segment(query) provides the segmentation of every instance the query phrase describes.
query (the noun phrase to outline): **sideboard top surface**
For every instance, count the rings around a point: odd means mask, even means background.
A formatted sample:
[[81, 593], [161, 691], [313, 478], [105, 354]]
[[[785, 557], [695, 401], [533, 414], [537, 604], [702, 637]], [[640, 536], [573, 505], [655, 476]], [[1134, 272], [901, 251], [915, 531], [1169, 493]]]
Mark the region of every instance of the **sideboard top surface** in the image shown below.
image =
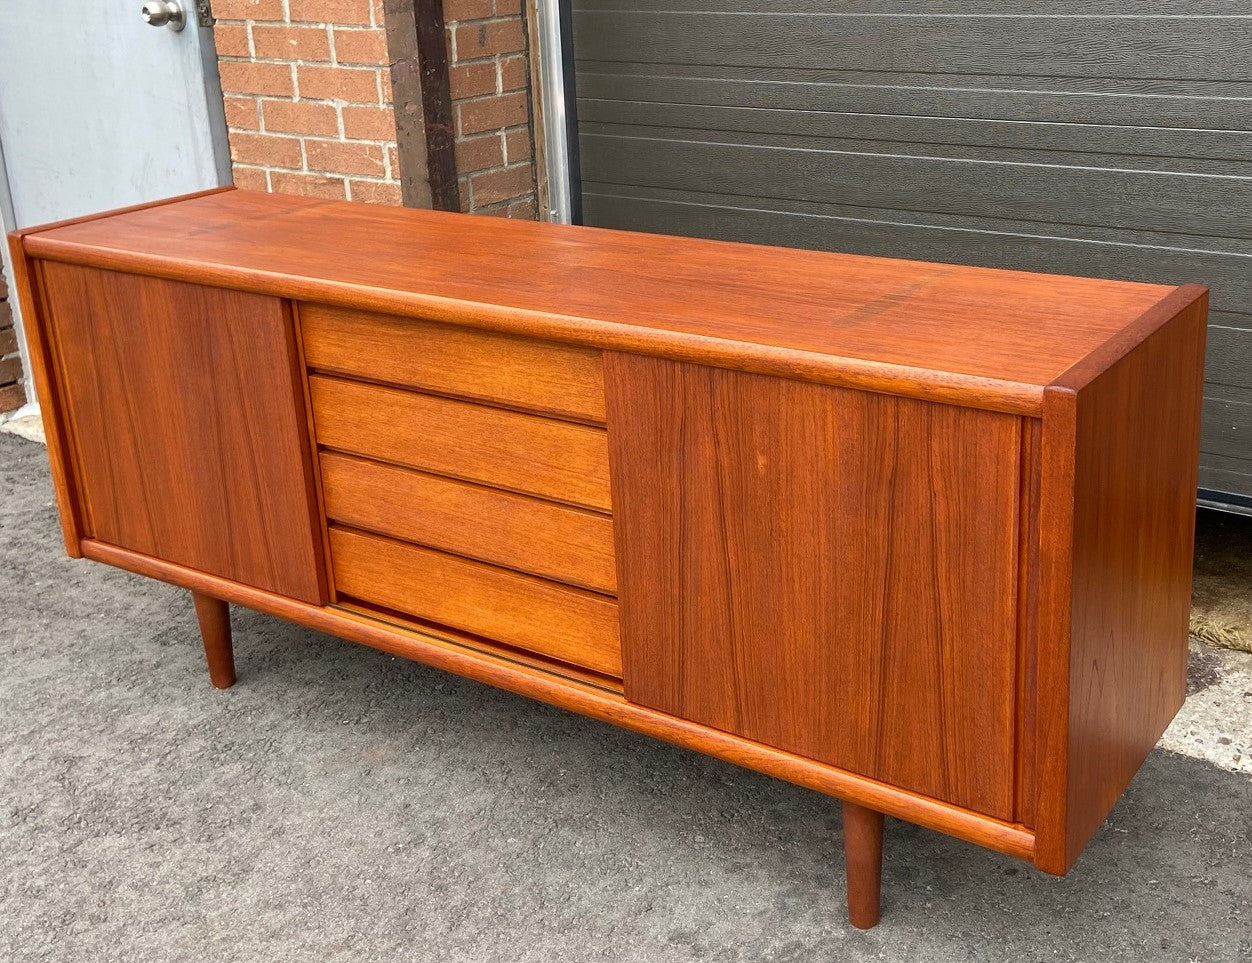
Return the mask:
[[1043, 389], [1076, 365], [1142, 336], [1169, 299], [1198, 296], [1200, 289], [1076, 278], [537, 223], [244, 191], [226, 190], [27, 233], [24, 243], [29, 255], [300, 298], [319, 300], [626, 350], [1030, 413], [1040, 411]]

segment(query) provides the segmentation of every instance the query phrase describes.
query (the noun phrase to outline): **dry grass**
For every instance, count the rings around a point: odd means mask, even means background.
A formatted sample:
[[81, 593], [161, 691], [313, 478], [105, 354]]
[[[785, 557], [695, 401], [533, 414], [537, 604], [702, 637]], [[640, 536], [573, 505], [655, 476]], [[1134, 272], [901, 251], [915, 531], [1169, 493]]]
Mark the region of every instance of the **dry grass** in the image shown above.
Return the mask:
[[1252, 653], [1252, 639], [1236, 625], [1227, 621], [1193, 611], [1191, 617], [1190, 630], [1192, 637], [1198, 641], [1212, 646]]
[[1197, 516], [1196, 551], [1191, 632], [1196, 639], [1209, 645], [1252, 653], [1252, 518], [1200, 509]]

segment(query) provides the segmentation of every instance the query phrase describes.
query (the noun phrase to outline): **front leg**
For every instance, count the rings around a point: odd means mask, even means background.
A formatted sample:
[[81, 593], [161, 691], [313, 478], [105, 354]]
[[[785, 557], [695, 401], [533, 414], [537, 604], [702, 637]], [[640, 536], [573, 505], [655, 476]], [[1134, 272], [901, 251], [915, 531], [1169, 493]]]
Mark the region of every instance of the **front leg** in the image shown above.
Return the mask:
[[230, 624], [229, 605], [225, 601], [193, 591], [192, 596], [202, 637], [212, 686], [221, 689], [230, 688], [236, 681]]
[[846, 801], [842, 803], [849, 920], [858, 929], [868, 929], [877, 925], [880, 919], [881, 868], [884, 818], [882, 813]]

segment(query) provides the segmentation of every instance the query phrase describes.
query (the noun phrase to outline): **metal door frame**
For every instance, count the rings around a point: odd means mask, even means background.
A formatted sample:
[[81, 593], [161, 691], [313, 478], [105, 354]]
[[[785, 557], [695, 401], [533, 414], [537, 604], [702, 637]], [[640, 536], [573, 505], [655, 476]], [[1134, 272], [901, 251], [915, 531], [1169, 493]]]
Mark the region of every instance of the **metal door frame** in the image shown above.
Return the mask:
[[538, 49], [535, 53], [538, 60], [542, 102], [548, 201], [547, 219], [555, 222], [582, 224], [582, 214], [572, 33], [572, 0], [536, 0], [538, 35]]

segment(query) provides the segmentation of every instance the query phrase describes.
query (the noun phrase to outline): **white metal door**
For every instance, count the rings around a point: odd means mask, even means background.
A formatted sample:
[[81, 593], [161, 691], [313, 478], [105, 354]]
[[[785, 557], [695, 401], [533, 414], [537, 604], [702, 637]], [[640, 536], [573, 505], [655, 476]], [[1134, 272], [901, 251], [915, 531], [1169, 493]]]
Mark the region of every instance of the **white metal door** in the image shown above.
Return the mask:
[[187, 23], [181, 31], [146, 23], [142, 17], [143, 0], [89, 0], [61, 5], [0, 0], [0, 143], [12, 204], [6, 227], [22, 227], [229, 183], [229, 156], [211, 29], [198, 25], [195, 0], [183, 0]]

